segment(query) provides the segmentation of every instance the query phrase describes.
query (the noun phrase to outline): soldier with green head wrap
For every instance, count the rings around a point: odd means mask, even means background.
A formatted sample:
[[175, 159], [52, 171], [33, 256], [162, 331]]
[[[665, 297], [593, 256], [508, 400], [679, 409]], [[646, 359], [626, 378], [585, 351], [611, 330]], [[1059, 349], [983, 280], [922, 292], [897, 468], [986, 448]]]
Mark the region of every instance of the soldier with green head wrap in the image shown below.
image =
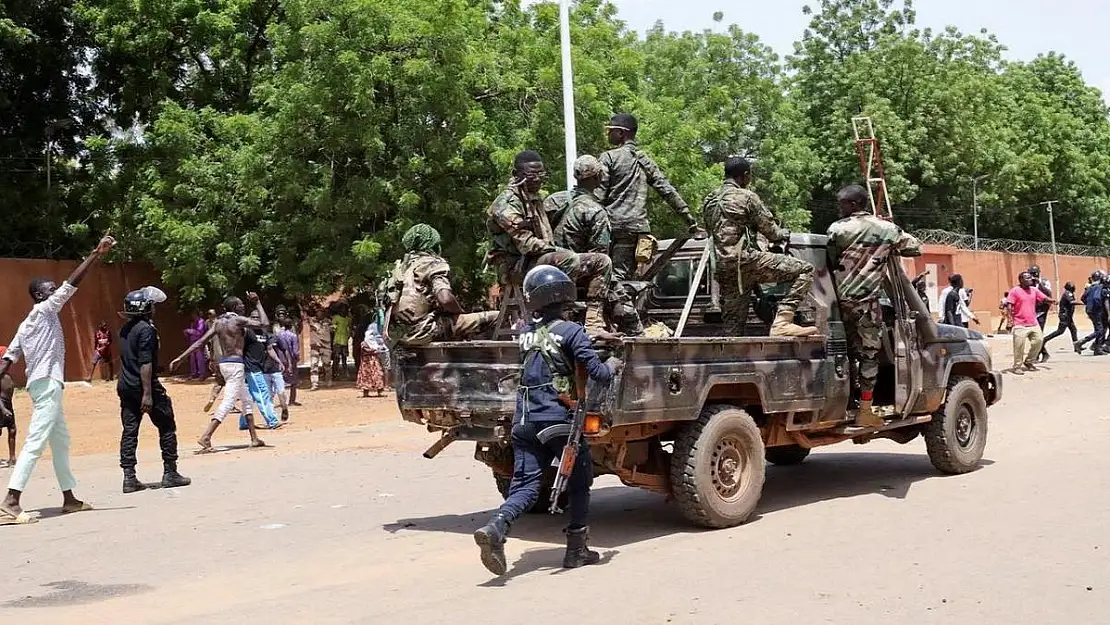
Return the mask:
[[404, 346], [420, 346], [436, 341], [461, 340], [469, 339], [490, 329], [497, 319], [498, 312], [465, 313], [453, 292], [450, 281], [450, 266], [440, 255], [441, 235], [428, 224], [416, 224], [403, 235], [402, 243], [406, 253], [395, 265], [388, 290], [392, 306], [386, 320], [399, 330], [394, 336], [398, 344]]

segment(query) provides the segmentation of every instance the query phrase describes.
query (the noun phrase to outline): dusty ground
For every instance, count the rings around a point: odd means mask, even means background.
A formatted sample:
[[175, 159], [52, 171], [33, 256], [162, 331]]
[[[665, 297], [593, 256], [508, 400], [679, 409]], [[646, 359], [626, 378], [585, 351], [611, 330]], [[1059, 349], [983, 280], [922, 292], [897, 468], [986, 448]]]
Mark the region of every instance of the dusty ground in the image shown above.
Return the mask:
[[[471, 459], [472, 448], [458, 443], [433, 462], [419, 457], [430, 436], [417, 427], [399, 423], [390, 400], [360, 400], [352, 390], [307, 394], [291, 429], [267, 435], [274, 449], [195, 456], [183, 453], [182, 470], [195, 480], [191, 488], [121, 495], [114, 451], [118, 430], [112, 395], [104, 388], [66, 390], [75, 447], [87, 455], [74, 459], [81, 494], [100, 510], [68, 517], [56, 516], [59, 499], [48, 462], [40, 466], [24, 500], [29, 508], [42, 510], [43, 521], [31, 527], [0, 527], [0, 617], [27, 623], [483, 623], [556, 622], [627, 624], [698, 623], [1032, 623], [1105, 624], [1110, 593], [1107, 530], [1110, 525], [1110, 417], [1105, 402], [1108, 360], [1067, 354], [1061, 341], [1047, 371], [1006, 380], [1005, 400], [993, 409], [985, 467], [964, 477], [939, 477], [928, 462], [921, 441], [833, 447], [817, 452], [799, 468], [771, 468], [757, 519], [741, 528], [710, 532], [691, 528], [661, 498], [600, 479], [594, 494], [594, 542], [606, 555], [605, 565], [566, 573], [555, 568], [563, 553], [558, 519], [533, 515], [518, 524], [508, 548], [512, 574], [494, 581], [480, 565], [470, 535], [499, 501], [487, 471]], [[174, 385], [170, 390], [180, 413], [183, 452], [203, 425], [195, 387]], [[154, 432], [144, 430], [139, 475], [153, 480], [159, 472]], [[218, 444], [242, 444], [246, 436], [229, 429], [218, 434]], [[998, 363], [1005, 364], [1007, 341], [999, 341]]]

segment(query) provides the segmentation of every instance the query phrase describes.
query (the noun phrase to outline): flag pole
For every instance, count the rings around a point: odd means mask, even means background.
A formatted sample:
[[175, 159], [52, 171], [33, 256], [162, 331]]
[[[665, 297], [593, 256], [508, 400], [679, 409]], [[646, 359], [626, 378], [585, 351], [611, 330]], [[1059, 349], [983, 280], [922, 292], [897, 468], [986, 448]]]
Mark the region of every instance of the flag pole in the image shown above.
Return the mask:
[[570, 23], [569, 17], [571, 0], [560, 0], [560, 24], [562, 67], [562, 80], [564, 115], [565, 149], [565, 162], [568, 195], [574, 186], [573, 164], [577, 156], [573, 74], [571, 52]]

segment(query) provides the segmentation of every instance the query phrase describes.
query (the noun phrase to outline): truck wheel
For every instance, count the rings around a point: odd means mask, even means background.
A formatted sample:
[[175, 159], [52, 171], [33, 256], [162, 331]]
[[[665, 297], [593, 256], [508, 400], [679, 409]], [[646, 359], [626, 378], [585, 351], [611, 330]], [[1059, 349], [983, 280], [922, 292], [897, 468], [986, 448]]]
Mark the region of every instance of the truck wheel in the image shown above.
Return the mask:
[[767, 448], [765, 454], [766, 461], [774, 465], [787, 466], [801, 464], [808, 456], [811, 450], [799, 445], [782, 446]]
[[987, 407], [981, 387], [973, 380], [968, 378], [954, 378], [950, 383], [945, 404], [934, 416], [932, 421], [925, 426], [924, 435], [928, 454], [933, 465], [940, 471], [947, 474], [963, 474], [977, 469], [984, 453], [988, 429]]
[[[540, 490], [539, 496], [536, 502], [528, 512], [535, 514], [547, 513], [550, 506], [550, 499], [551, 489], [554, 482], [555, 474], [553, 470], [551, 471], [545, 471], [544, 478]], [[507, 477], [494, 474], [497, 488], [503, 499], [508, 497], [511, 481], [511, 477]], [[568, 496], [565, 492], [560, 498], [560, 506], [566, 508], [568, 504]]]
[[706, 406], [697, 421], [686, 425], [679, 432], [674, 445], [670, 471], [672, 493], [682, 513], [692, 522], [710, 528], [732, 527], [744, 522], [752, 515], [761, 496], [765, 475], [764, 448], [760, 431], [754, 421], [745, 411], [730, 405]]

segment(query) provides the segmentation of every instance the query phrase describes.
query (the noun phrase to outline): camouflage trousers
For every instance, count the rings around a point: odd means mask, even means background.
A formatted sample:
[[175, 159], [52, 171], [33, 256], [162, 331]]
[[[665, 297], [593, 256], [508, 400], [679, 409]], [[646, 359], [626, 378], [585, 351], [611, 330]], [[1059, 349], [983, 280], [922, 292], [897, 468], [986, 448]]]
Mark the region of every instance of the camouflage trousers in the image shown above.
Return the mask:
[[778, 310], [795, 311], [812, 289], [814, 278], [814, 267], [810, 263], [787, 255], [758, 251], [749, 253], [740, 261], [724, 261], [717, 263], [716, 278], [721, 290], [721, 306], [725, 323], [735, 337], [743, 335], [748, 315], [751, 285], [777, 283], [791, 281], [792, 285], [787, 293], [778, 303]]
[[636, 280], [638, 264], [636, 256], [636, 249], [642, 235], [637, 233], [613, 232], [609, 256], [612, 260], [612, 269], [615, 280]]
[[846, 333], [851, 357], [858, 362], [859, 378], [859, 387], [861, 391], [874, 391], [879, 370], [878, 354], [882, 346], [882, 332], [881, 317], [877, 301], [860, 303], [842, 302], [840, 310]]
[[454, 315], [439, 313], [430, 313], [409, 326], [398, 324], [390, 334], [397, 337], [397, 344], [401, 346], [416, 347], [439, 341], [469, 340], [491, 331], [499, 316], [498, 310], [483, 312]]
[[568, 275], [578, 286], [587, 290], [587, 301], [603, 301], [607, 298], [609, 284], [613, 268], [613, 264], [609, 257], [603, 254], [595, 253], [579, 253], [558, 251], [544, 254], [529, 264], [528, 269], [540, 265], [550, 265], [558, 268]]

